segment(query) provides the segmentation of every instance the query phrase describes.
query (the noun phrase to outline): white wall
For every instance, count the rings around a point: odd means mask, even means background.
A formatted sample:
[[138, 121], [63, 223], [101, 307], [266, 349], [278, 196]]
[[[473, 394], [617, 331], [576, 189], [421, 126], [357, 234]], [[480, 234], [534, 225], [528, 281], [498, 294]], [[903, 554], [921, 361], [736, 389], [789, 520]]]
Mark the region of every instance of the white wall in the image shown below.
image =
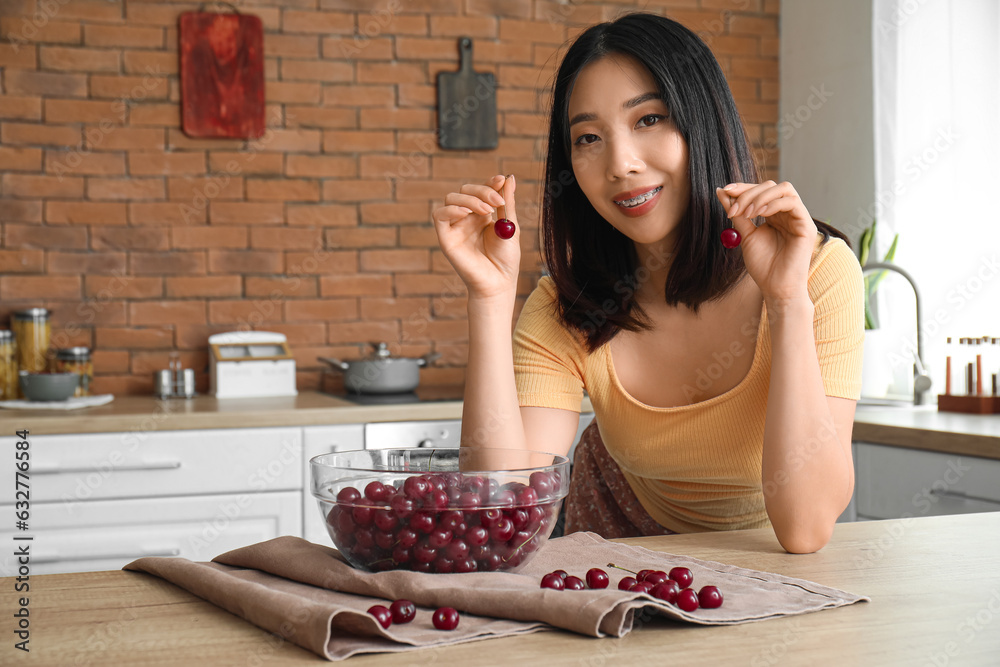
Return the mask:
[[871, 0], [796, 0], [782, 3], [781, 18], [779, 134], [781, 179], [792, 183], [814, 218], [828, 222], [848, 235], [855, 244], [867, 222], [859, 213], [868, 209], [875, 195], [872, 81]]
[[[796, 0], [781, 4], [781, 92], [779, 128], [782, 178], [793, 183], [814, 217], [830, 221], [855, 242], [874, 215], [880, 221], [877, 254], [882, 257], [895, 231], [901, 235], [895, 262], [914, 276], [923, 300], [924, 361], [934, 381], [929, 399], [944, 391], [945, 336], [1000, 336], [1000, 294], [996, 194], [1000, 191], [989, 165], [1000, 151], [1000, 103], [995, 73], [1000, 65], [1000, 21], [995, 0], [977, 0], [960, 5], [941, 0], [897, 4], [879, 1], [879, 18], [873, 19], [873, 0]], [[879, 293], [881, 324], [896, 339], [886, 347], [896, 374], [895, 392], [907, 394], [910, 370], [908, 351], [914, 347], [915, 318], [911, 288], [901, 277], [889, 275]], [[898, 86], [886, 96], [876, 89], [873, 74], [873, 35], [899, 55], [880, 60], [886, 80]], [[882, 167], [876, 168], [875, 133], [876, 103], [882, 106]], [[999, 349], [985, 370], [1000, 372]], [[936, 147], [946, 130], [950, 138], [944, 150]]]

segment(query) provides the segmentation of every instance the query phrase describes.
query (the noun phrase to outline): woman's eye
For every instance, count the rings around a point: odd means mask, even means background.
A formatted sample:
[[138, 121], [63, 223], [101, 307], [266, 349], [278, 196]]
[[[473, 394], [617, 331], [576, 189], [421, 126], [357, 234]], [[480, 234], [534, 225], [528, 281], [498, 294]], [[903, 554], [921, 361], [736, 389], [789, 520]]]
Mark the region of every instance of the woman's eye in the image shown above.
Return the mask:
[[638, 123], [639, 126], [646, 127], [651, 126], [663, 120], [664, 116], [657, 114], [650, 114], [641, 118]]
[[574, 141], [574, 145], [587, 145], [592, 143], [598, 140], [597, 136], [593, 134], [582, 134]]

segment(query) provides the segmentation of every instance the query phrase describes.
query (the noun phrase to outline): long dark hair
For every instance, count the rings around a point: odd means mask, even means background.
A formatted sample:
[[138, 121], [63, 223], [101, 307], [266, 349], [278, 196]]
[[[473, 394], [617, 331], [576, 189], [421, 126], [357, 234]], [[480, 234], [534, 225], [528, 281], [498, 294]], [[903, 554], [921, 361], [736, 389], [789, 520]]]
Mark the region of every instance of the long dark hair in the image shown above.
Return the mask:
[[[612, 22], [595, 25], [583, 32], [569, 48], [557, 72], [553, 90], [542, 214], [543, 250], [547, 268], [558, 291], [559, 312], [565, 323], [583, 333], [592, 352], [622, 330], [636, 331], [649, 328], [649, 322], [634, 296], [648, 267], [640, 267], [633, 242], [602, 218], [581, 190], [573, 175], [568, 117], [569, 99], [577, 76], [586, 65], [610, 54], [623, 54], [639, 60], [651, 74], [673, 122], [687, 144], [689, 157], [690, 203], [680, 226], [666, 284], [666, 302], [670, 305], [684, 304], [695, 311], [702, 302], [722, 297], [746, 274], [741, 252], [724, 249], [719, 235], [729, 224], [724, 209], [715, 196], [715, 188], [734, 182], [758, 182], [758, 172], [742, 122], [726, 80], [712, 52], [696, 34], [671, 19], [648, 13], [630, 13]], [[832, 235], [848, 240], [833, 228], [816, 221], [825, 241]]]

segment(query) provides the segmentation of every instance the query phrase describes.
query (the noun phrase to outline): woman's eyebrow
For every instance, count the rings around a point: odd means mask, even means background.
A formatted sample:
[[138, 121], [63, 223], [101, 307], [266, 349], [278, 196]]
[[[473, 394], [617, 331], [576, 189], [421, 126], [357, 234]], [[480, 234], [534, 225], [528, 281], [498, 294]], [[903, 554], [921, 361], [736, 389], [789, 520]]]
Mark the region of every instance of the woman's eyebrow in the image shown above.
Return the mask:
[[[647, 92], [630, 99], [623, 103], [623, 109], [632, 109], [648, 101], [655, 99], [660, 99], [660, 94], [656, 92]], [[592, 121], [597, 120], [597, 115], [590, 112], [586, 112], [575, 115], [569, 122], [569, 126], [582, 122]]]

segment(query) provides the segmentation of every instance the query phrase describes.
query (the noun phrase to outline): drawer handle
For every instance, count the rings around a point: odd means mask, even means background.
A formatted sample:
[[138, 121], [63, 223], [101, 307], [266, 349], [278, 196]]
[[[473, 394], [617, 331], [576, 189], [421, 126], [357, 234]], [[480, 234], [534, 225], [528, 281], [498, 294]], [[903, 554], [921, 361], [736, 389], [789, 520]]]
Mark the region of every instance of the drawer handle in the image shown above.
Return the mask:
[[1000, 506], [1000, 501], [994, 499], [968, 494], [963, 492], [946, 490], [940, 490], [932, 489], [930, 492], [931, 494], [945, 498], [950, 498], [962, 500], [971, 500]]
[[[163, 461], [161, 462], [142, 462], [111, 467], [111, 471], [136, 471], [151, 470], [178, 469], [182, 465], [180, 461]], [[80, 473], [101, 472], [103, 469], [95, 466], [69, 466], [65, 467], [58, 465], [53, 466], [39, 466], [31, 468], [31, 474], [38, 475], [72, 473]]]
[[32, 562], [37, 563], [49, 563], [83, 561], [110, 559], [120, 560], [125, 559], [129, 561], [145, 557], [170, 557], [177, 556], [181, 553], [179, 548], [145, 550], [138, 554], [131, 552], [116, 552], [71, 556], [60, 556], [59, 554], [34, 556], [32, 558]]

